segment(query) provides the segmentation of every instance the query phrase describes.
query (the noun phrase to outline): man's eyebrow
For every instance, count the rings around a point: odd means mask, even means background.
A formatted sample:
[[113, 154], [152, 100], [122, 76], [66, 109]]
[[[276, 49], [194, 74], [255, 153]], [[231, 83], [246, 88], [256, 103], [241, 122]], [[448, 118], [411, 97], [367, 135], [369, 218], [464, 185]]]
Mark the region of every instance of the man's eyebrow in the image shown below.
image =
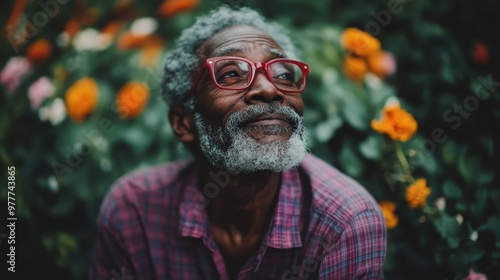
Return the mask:
[[242, 48], [232, 47], [227, 47], [229, 48], [225, 48], [218, 51], [213, 54], [212, 57], [230, 56], [236, 54], [234, 53], [242, 52], [243, 50]]
[[267, 49], [266, 51], [273, 56], [277, 58], [285, 58], [287, 57], [285, 53], [281, 50], [277, 49]]

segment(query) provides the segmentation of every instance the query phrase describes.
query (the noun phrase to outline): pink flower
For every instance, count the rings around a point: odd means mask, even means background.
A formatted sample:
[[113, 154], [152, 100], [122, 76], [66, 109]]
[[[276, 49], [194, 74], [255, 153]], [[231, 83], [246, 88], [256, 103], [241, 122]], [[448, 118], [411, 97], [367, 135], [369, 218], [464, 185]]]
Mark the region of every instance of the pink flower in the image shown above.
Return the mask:
[[473, 272], [475, 271], [472, 269], [469, 270], [469, 275], [465, 278], [461, 279], [464, 280], [487, 280], [487, 278], [485, 274]]
[[22, 77], [30, 71], [32, 66], [28, 59], [24, 57], [11, 57], [5, 67], [0, 74], [0, 82], [6, 85], [8, 92], [12, 94], [18, 86]]
[[46, 77], [44, 76], [38, 79], [30, 86], [28, 90], [28, 94], [32, 109], [38, 109], [43, 101], [48, 97], [52, 96], [55, 90], [55, 88], [51, 81]]

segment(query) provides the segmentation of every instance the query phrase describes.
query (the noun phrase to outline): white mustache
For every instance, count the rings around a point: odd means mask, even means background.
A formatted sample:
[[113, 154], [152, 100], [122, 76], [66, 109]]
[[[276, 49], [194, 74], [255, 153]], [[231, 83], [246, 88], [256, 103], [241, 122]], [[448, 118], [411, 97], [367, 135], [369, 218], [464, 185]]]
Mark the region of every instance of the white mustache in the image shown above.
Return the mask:
[[276, 102], [271, 103], [264, 103], [250, 106], [240, 111], [235, 112], [231, 114], [228, 118], [224, 127], [227, 133], [234, 131], [246, 123], [253, 121], [264, 114], [281, 114], [287, 117], [288, 120], [293, 127], [295, 129], [303, 123], [303, 118], [296, 113], [292, 108], [284, 106]]

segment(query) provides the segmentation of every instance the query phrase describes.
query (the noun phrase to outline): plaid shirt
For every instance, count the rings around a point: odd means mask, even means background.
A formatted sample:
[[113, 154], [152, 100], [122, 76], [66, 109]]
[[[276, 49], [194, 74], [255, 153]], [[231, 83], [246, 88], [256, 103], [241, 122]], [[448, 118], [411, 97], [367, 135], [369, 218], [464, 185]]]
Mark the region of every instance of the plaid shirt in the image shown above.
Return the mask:
[[[314, 156], [308, 154], [298, 169], [283, 172], [279, 196], [274, 214], [258, 252], [246, 262], [239, 272], [238, 279], [383, 279], [382, 268], [386, 251], [386, 232], [384, 219], [377, 204], [364, 188], [353, 180]], [[117, 181], [103, 202], [98, 220], [98, 235], [89, 280], [107, 279], [128, 280], [135, 279], [228, 279], [223, 258], [210, 229], [203, 196], [199, 190], [198, 169], [193, 161], [181, 161], [134, 172]]]

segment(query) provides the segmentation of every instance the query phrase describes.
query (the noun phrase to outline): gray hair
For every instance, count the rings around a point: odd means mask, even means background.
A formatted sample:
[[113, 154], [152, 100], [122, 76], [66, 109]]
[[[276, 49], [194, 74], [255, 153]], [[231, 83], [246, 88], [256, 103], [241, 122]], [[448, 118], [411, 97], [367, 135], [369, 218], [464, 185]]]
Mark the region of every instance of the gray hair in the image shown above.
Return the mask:
[[265, 18], [255, 11], [246, 7], [240, 8], [232, 8], [224, 5], [212, 11], [207, 15], [197, 18], [196, 22], [188, 29], [184, 30], [176, 43], [176, 47], [166, 56], [165, 70], [163, 82], [162, 93], [164, 99], [170, 107], [181, 106], [192, 112], [194, 108], [194, 98], [187, 99], [187, 93], [192, 88], [194, 70], [195, 72], [201, 63], [200, 58], [197, 54], [199, 47], [208, 39], [224, 29], [232, 26], [241, 25], [248, 25], [266, 33], [272, 37], [283, 49], [288, 57], [293, 58], [297, 58], [296, 49], [289, 38], [285, 33], [282, 27], [275, 23], [268, 22]]

